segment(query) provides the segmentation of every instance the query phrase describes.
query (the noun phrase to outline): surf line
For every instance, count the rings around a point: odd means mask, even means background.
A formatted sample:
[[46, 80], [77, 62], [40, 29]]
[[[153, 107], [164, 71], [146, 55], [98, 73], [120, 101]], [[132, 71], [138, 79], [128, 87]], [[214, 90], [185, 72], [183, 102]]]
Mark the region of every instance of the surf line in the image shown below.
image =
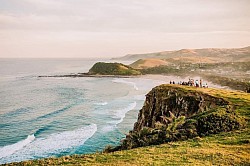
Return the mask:
[[133, 86], [133, 87], [135, 90], [139, 90], [139, 89], [136, 85], [136, 83], [124, 80], [125, 79], [120, 79], [116, 78], [112, 80], [112, 82], [117, 83], [121, 83]]
[[29, 144], [36, 139], [35, 138], [34, 134], [33, 133], [32, 135], [28, 135], [27, 138], [16, 143], [2, 147], [0, 149], [0, 158], [4, 158], [5, 157], [13, 154], [17, 151], [23, 148]]

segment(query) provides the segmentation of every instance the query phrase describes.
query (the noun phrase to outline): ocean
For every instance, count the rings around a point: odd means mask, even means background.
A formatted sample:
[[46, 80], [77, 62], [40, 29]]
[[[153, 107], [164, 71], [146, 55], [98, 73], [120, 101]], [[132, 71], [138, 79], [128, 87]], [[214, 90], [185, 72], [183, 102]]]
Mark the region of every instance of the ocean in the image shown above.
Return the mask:
[[39, 78], [38, 75], [49, 75], [66, 74], [82, 72], [87, 72], [92, 65], [99, 60], [73, 59], [0, 59], [0, 72], [1, 76], [0, 81], [0, 164], [4, 163], [43, 158], [50, 157], [58, 157], [64, 155], [81, 154], [92, 153], [103, 150], [108, 145], [118, 145], [120, 141], [132, 128], [137, 119], [138, 112], [142, 107], [145, 99], [145, 95], [155, 86], [165, 82], [153, 79], [139, 78], [95, 78], [91, 77], [75, 78]]

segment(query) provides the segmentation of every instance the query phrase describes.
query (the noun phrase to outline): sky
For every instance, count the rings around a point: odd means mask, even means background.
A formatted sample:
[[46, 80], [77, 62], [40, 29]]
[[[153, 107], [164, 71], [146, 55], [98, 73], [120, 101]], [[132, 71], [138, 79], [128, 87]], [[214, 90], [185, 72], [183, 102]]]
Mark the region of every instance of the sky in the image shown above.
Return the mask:
[[170, 50], [176, 50], [186, 48], [236, 48], [250, 46], [250, 0], [0, 0], [0, 58], [92, 58], [119, 57], [128, 54], [156, 52]]

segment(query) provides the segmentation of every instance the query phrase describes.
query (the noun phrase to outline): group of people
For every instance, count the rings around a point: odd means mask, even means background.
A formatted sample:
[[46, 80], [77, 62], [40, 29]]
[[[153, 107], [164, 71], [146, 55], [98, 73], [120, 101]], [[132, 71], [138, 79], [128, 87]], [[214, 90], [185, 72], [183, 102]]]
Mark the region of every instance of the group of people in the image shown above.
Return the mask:
[[203, 83], [203, 82], [200, 78], [200, 80], [189, 79], [189, 81], [188, 82], [182, 81], [176, 83], [175, 81], [170, 81], [170, 84], [176, 84], [183, 85], [192, 86], [199, 87], [208, 88], [208, 84], [207, 83]]

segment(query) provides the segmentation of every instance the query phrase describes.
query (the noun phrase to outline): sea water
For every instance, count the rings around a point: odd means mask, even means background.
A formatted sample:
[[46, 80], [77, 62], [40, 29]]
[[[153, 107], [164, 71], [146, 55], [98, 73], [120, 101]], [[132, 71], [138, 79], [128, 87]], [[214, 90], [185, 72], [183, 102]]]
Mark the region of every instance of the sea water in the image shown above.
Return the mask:
[[138, 111], [142, 106], [145, 98], [145, 94], [153, 87], [162, 83], [162, 81], [138, 78], [95, 78], [91, 77], [75, 78], [64, 77], [60, 78], [45, 77], [40, 79], [38, 75], [49, 75], [66, 74], [82, 72], [86, 72], [97, 61], [80, 59], [0, 59], [0, 72], [1, 76], [0, 81], [0, 164], [4, 163], [49, 157], [53, 156], [58, 157], [64, 155], [92, 153], [97, 151], [101, 151], [108, 145], [118, 145], [120, 141], [133, 127], [134, 122], [137, 120]]

